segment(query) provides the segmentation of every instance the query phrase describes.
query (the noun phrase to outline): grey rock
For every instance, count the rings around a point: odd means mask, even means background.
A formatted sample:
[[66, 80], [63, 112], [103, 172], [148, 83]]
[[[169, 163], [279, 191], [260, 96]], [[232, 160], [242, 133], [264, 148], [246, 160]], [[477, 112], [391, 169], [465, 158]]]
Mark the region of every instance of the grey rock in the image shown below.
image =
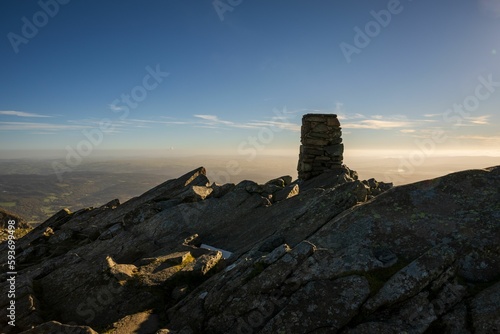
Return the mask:
[[206, 254], [199, 257], [196, 261], [192, 262], [183, 268], [180, 272], [191, 272], [197, 275], [204, 276], [208, 274], [222, 259], [222, 254], [219, 250], [215, 252], [211, 252], [210, 254]]
[[53, 244], [57, 244], [63, 242], [72, 238], [74, 234], [75, 233], [71, 230], [58, 230], [60, 231], [56, 231], [54, 235], [51, 236], [48, 240], [49, 243]]
[[299, 186], [300, 185], [297, 184], [293, 185], [289, 185], [285, 187], [285, 188], [274, 193], [273, 198], [274, 201], [277, 202], [285, 200], [295, 196], [299, 194]]
[[116, 223], [118, 224], [115, 224], [110, 227], [99, 236], [98, 239], [103, 240], [105, 240], [110, 239], [118, 234], [123, 228], [123, 227], [121, 223]]
[[155, 333], [159, 329], [160, 325], [160, 317], [150, 311], [147, 311], [129, 315], [112, 324], [112, 328], [109, 332], [113, 334], [128, 334], [132, 333], [139, 334], [146, 334]]
[[203, 186], [198, 186], [194, 185], [187, 188], [184, 192], [179, 195], [179, 199], [186, 202], [195, 202], [203, 200], [206, 198], [211, 194], [213, 190], [211, 187]]
[[37, 326], [32, 329], [21, 332], [21, 334], [52, 334], [57, 333], [80, 334], [99, 334], [91, 328], [87, 326], [82, 326], [62, 324], [62, 323], [55, 321], [50, 321]]
[[213, 190], [210, 196], [216, 198], [220, 198], [227, 194], [228, 192], [232, 191], [235, 187], [235, 185], [233, 183], [229, 183], [221, 185], [214, 183], [210, 186]]
[[328, 332], [334, 333], [348, 323], [352, 318], [358, 314], [360, 306], [368, 296], [370, 291], [368, 283], [365, 278], [358, 276], [350, 276], [338, 279], [332, 282], [327, 280], [310, 282], [291, 296], [290, 301], [279, 313], [270, 320], [262, 330], [261, 333], [302, 333], [310, 331], [311, 329], [328, 328]]
[[484, 290], [477, 294], [470, 304], [471, 308], [470, 311], [473, 324], [474, 332], [483, 334], [490, 333], [496, 333], [500, 332], [500, 283], [497, 283], [492, 286]]
[[467, 317], [467, 308], [465, 303], [461, 303], [448, 313], [444, 315], [441, 319], [441, 323], [445, 334], [468, 334], [472, 333], [468, 330]]
[[366, 310], [373, 311], [384, 305], [389, 305], [415, 295], [441, 274], [455, 259], [456, 255], [456, 250], [445, 244], [444, 244], [431, 249], [420, 257], [401, 270], [389, 279], [374, 297], [370, 298], [364, 306]]
[[108, 256], [106, 259], [106, 269], [109, 270], [110, 274], [112, 275], [119, 281], [132, 279], [137, 271], [137, 267], [135, 265], [129, 264], [117, 264], [112, 258]]

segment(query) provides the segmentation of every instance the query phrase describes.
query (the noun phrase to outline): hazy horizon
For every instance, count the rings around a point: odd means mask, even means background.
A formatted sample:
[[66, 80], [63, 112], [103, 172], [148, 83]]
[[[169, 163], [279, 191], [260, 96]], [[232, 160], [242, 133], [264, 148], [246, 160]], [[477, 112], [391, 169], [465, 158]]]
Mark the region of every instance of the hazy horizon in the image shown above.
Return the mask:
[[494, 0], [447, 0], [438, 2], [386, 0], [347, 2], [257, 1], [209, 2], [162, 1], [82, 2], [22, 2], [9, 0], [2, 2], [0, 14], [0, 51], [4, 58], [0, 65], [0, 162], [11, 170], [56, 174], [59, 183], [68, 172], [94, 170], [146, 171], [172, 177], [204, 164], [217, 182], [255, 177], [260, 182], [269, 177], [287, 173], [295, 177], [302, 115], [309, 113], [336, 113], [341, 122], [345, 164], [360, 173], [360, 177], [404, 184], [467, 168], [485, 168], [500, 161], [500, 39], [500, 4]]
[[[113, 156], [108, 152], [96, 152], [71, 168], [54, 170], [54, 166], [64, 166], [68, 161], [58, 158], [58, 154], [37, 158], [12, 159], [0, 158], [0, 207], [23, 217], [32, 224], [40, 223], [63, 208], [68, 208], [73, 211], [86, 207], [98, 207], [116, 198], [122, 203], [147, 191], [168, 180], [176, 178], [202, 166], [206, 168], [207, 176], [211, 183], [238, 183], [244, 180], [251, 180], [261, 184], [284, 175], [290, 175], [295, 180], [297, 176], [296, 168], [299, 154], [286, 154], [280, 151], [281, 155], [262, 152], [251, 159], [239, 154], [218, 156], [213, 154], [186, 156], [181, 157], [153, 155], [148, 152], [128, 152], [128, 156], [120, 155]], [[426, 155], [418, 151], [345, 151], [344, 163], [352, 170], [357, 172], [360, 180], [367, 180], [373, 178], [380, 182], [390, 182], [398, 186], [440, 177], [450, 173], [471, 169], [482, 169], [499, 165], [500, 156], [472, 156], [451, 156], [454, 152], [449, 152], [448, 156]]]
[[[97, 154], [71, 169], [60, 171], [60, 180], [54, 168], [54, 163], [60, 164], [65, 162], [54, 157], [0, 159], [0, 175], [21, 174], [36, 174], [53, 176], [54, 182], [59, 182], [63, 180], [66, 173], [77, 172], [141, 173], [155, 175], [166, 176], [163, 180], [180, 176], [195, 168], [203, 166], [207, 169], [207, 173], [211, 182], [222, 183], [230, 182], [235, 183], [247, 179], [262, 183], [270, 179], [284, 175], [290, 175], [296, 180], [297, 174], [296, 166], [298, 159], [298, 154], [260, 154], [251, 160], [239, 155], [204, 155], [182, 156], [154, 156], [143, 153], [143, 155], [114, 156]], [[495, 166], [500, 164], [500, 156], [465, 155], [461, 156], [441, 155], [426, 156], [420, 161], [413, 159], [409, 152], [373, 152], [354, 151], [345, 153], [344, 164], [351, 169], [358, 172], [360, 179], [374, 178], [384, 182], [393, 182], [396, 186], [425, 180], [468, 169], [482, 169]]]

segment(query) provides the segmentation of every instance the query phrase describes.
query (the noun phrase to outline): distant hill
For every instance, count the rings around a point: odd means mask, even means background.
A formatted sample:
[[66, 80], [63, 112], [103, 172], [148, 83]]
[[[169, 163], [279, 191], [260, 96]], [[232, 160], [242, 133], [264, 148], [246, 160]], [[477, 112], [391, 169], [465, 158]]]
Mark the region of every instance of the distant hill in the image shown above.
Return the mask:
[[0, 207], [23, 217], [29, 223], [41, 223], [58, 211], [66, 207], [72, 210], [76, 210], [81, 207], [98, 206], [114, 198], [119, 198], [124, 201], [136, 196], [164, 180], [163, 176], [139, 173], [80, 172], [65, 173], [62, 183], [54, 175], [18, 174], [0, 175]]
[[15, 229], [13, 235], [17, 239], [23, 236], [27, 233], [33, 229], [26, 223], [24, 219], [17, 215], [10, 213], [5, 210], [0, 208], [0, 242], [6, 241], [9, 237], [9, 233], [12, 233], [8, 229], [9, 221], [14, 221]]
[[24, 219], [17, 215], [9, 212], [1, 208], [0, 209], [0, 228], [7, 228], [9, 219], [10, 220], [14, 220], [15, 222], [15, 227], [18, 228], [29, 228], [29, 226], [25, 221]]

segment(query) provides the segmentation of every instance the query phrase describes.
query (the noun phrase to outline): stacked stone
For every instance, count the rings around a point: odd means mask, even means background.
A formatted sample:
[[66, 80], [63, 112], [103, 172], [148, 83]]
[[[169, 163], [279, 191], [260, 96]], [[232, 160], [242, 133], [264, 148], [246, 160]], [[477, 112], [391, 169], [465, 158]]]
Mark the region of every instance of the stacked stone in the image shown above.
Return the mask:
[[307, 114], [302, 117], [301, 140], [299, 159], [297, 170], [299, 179], [306, 180], [326, 172], [334, 171], [343, 169], [343, 152], [344, 148], [342, 142], [340, 124], [336, 114]]

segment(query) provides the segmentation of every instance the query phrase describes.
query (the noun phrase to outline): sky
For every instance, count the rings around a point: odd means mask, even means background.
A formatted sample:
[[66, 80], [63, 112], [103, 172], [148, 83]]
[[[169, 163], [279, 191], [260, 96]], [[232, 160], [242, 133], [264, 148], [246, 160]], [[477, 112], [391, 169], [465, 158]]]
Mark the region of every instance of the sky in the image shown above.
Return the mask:
[[300, 143], [301, 115], [308, 113], [335, 113], [340, 117], [346, 151], [377, 155], [381, 152], [419, 152], [423, 154], [480, 155], [500, 156], [500, 0], [303, 1], [293, 0], [140, 1], [52, 0], [31, 1], [3, 0], [0, 6], [0, 158], [27, 157], [35, 155], [65, 158], [72, 152], [82, 157], [117, 154], [153, 152], [160, 155], [237, 154], [251, 158], [256, 154], [297, 154]]

